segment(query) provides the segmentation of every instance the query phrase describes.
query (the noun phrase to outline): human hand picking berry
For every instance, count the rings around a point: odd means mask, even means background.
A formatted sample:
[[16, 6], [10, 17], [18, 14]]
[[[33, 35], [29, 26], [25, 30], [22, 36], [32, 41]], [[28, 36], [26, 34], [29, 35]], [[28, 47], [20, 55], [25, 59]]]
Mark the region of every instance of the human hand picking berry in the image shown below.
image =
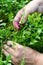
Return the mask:
[[[14, 19], [13, 23], [14, 27], [18, 30], [20, 30], [20, 23], [23, 17], [24, 20], [24, 23], [23, 24], [26, 22], [28, 14], [32, 14], [32, 13], [37, 11], [38, 12], [43, 13], [43, 0], [34, 0], [29, 3], [18, 12]], [[23, 15], [24, 12], [24, 17]]]

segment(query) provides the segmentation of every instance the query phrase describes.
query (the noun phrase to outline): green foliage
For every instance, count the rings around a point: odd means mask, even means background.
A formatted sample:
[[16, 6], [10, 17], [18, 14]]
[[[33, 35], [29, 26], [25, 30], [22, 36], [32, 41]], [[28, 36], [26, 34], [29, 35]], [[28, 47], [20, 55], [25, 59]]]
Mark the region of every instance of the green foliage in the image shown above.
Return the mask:
[[[41, 14], [35, 13], [31, 15], [28, 15], [28, 20], [24, 27], [19, 31], [15, 31], [15, 34], [13, 31], [12, 34], [14, 38], [13, 40], [15, 40], [15, 41], [24, 45], [29, 46], [29, 45], [32, 46], [30, 45], [34, 46], [35, 45], [36, 46], [37, 44], [37, 49], [39, 47], [43, 47], [43, 24], [42, 20], [43, 16], [41, 19]], [[39, 48], [39, 50], [40, 50], [40, 49]]]
[[25, 65], [24, 58], [23, 58], [21, 62], [21, 65]]
[[[0, 57], [2, 54], [2, 50], [4, 43], [5, 43], [9, 40], [11, 40], [19, 43], [26, 46], [29, 46], [41, 52], [43, 52], [43, 16], [40, 15], [42, 14], [35, 13], [31, 15], [28, 15], [28, 20], [26, 24], [25, 23], [24, 27], [22, 27], [20, 31], [18, 31], [15, 29], [14, 28], [12, 24], [13, 19], [16, 14], [18, 11], [19, 10], [24, 6], [26, 5], [24, 4], [26, 4], [31, 0], [0, 0], [0, 54], [1, 52]], [[3, 65], [4, 62], [5, 65], [12, 65], [10, 64], [9, 64], [9, 60], [11, 59], [9, 56], [4, 60], [3, 60], [1, 56], [0, 59], [0, 65]], [[24, 65], [24, 59], [21, 64], [22, 65]], [[22, 22], [24, 21], [23, 19]], [[10, 59], [9, 59], [9, 58], [10, 58]]]
[[10, 16], [12, 19], [12, 16], [16, 14], [18, 10], [22, 8], [25, 4], [27, 4], [30, 0], [29, 1], [27, 0], [23, 1], [25, 0], [17, 0], [19, 1], [15, 0], [0, 0], [0, 20], [5, 21], [3, 22], [7, 22], [9, 20], [9, 15], [13, 15], [11, 16]]
[[[19, 43], [26, 46], [32, 46], [33, 48], [36, 48], [38, 51], [40, 51], [40, 48], [42, 49], [43, 48], [43, 22], [42, 22], [43, 17], [41, 17], [41, 14], [35, 13], [31, 15], [28, 15], [28, 20], [24, 27], [22, 27], [20, 31], [17, 31], [16, 29], [15, 30], [12, 24], [9, 24], [9, 25], [5, 26], [6, 28], [4, 28], [0, 30], [0, 41], [1, 43], [6, 43], [6, 41], [11, 40]], [[1, 42], [2, 41], [2, 42]]]
[[11, 56], [9, 55], [5, 58], [7, 59], [3, 61], [1, 56], [0, 59], [0, 65], [11, 65], [10, 61], [11, 63]]

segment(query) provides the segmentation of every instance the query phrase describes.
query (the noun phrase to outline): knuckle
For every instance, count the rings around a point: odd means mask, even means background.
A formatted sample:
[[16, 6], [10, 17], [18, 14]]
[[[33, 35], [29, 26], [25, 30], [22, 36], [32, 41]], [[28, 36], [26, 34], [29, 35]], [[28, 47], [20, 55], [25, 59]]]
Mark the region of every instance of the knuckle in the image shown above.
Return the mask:
[[19, 58], [19, 53], [14, 54], [16, 55], [16, 58]]

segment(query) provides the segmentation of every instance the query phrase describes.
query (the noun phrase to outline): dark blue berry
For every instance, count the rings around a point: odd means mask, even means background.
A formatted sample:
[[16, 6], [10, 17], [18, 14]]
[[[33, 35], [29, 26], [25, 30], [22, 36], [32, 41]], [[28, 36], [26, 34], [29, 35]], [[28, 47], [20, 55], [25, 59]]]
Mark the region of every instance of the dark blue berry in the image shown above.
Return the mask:
[[20, 24], [17, 25], [20, 27]]
[[9, 47], [12, 47], [12, 44], [10, 44]]

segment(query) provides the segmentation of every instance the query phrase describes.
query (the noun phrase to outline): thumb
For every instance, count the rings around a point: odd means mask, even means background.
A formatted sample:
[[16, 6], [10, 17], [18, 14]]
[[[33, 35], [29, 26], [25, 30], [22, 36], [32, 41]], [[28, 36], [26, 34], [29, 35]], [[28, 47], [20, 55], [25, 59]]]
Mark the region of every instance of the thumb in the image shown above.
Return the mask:
[[13, 26], [18, 30], [20, 30], [20, 27], [19, 22], [13, 22]]

